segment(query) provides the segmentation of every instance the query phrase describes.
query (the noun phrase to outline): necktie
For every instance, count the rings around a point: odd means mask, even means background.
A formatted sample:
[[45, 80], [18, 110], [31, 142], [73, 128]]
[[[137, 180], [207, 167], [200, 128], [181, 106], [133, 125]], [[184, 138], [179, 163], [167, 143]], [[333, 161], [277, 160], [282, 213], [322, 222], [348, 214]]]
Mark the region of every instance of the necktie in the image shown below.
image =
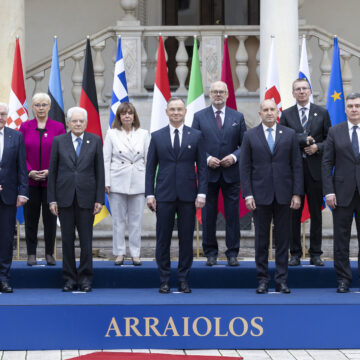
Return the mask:
[[220, 114], [221, 114], [221, 111], [217, 110], [219, 111], [216, 111], [216, 120], [219, 131], [220, 130], [222, 129], [222, 122]]
[[77, 158], [79, 157], [81, 149], [82, 141], [82, 140], [79, 136], [76, 140], [78, 144], [76, 148], [76, 154]]
[[305, 129], [307, 121], [306, 112], [306, 108], [302, 107], [304, 108], [301, 108], [301, 123], [303, 128]]
[[271, 153], [273, 153], [274, 144], [274, 140], [272, 134], [273, 129], [272, 128], [269, 128], [267, 129], [268, 133], [267, 140]]
[[352, 145], [354, 153], [356, 157], [359, 155], [359, 145], [357, 133], [358, 126], [353, 126], [352, 141]]
[[173, 144], [174, 152], [177, 159], [180, 150], [180, 146], [179, 131], [178, 129], [175, 129], [174, 134], [175, 132], [174, 142], [174, 146]]

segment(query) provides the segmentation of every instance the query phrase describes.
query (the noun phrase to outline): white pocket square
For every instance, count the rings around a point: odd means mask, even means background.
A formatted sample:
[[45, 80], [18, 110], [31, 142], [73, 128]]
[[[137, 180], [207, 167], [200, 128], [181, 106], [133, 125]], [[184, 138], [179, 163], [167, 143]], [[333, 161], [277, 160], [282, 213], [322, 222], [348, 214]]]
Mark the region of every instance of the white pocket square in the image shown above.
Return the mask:
[[235, 122], [231, 125], [234, 126], [238, 126], [239, 124]]

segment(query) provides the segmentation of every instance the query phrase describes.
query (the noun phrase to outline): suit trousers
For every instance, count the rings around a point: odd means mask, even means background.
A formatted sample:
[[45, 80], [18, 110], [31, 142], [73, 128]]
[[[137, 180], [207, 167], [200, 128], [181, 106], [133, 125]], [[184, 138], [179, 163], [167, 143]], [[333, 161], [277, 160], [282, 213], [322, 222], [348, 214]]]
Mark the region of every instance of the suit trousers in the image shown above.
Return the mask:
[[29, 186], [29, 201], [24, 205], [25, 227], [25, 235], [28, 255], [36, 255], [38, 228], [40, 214], [40, 210], [42, 210], [42, 214], [44, 229], [45, 250], [45, 254], [49, 255], [53, 255], [54, 251], [54, 246], [56, 235], [56, 222], [57, 218], [50, 212], [47, 200], [47, 187], [35, 186]]
[[[310, 231], [310, 244], [309, 253], [311, 257], [322, 255], [321, 245], [322, 247], [322, 209], [323, 201], [322, 184], [321, 180], [314, 180], [310, 172], [307, 160], [303, 158], [304, 184], [305, 193], [307, 197], [308, 205], [311, 218]], [[292, 210], [292, 236], [290, 242], [290, 251], [291, 255], [301, 258], [302, 254], [301, 235], [301, 218], [304, 205], [304, 195], [301, 198], [301, 207], [297, 210]]]
[[0, 197], [0, 227], [1, 231], [0, 240], [0, 281], [5, 281], [9, 280], [9, 273], [12, 261], [13, 251], [13, 244], [15, 227], [16, 219], [16, 205], [8, 205], [3, 202]]
[[222, 176], [218, 182], [209, 182], [205, 206], [202, 210], [203, 230], [203, 249], [206, 257], [212, 256], [217, 257], [218, 253], [218, 245], [216, 237], [216, 226], [218, 211], [218, 206], [219, 190], [221, 189], [223, 195], [226, 227], [226, 245], [227, 249], [225, 253], [227, 257], [237, 256], [239, 252], [240, 242], [239, 202], [240, 194], [240, 182], [228, 183], [225, 182]]
[[271, 220], [273, 217], [275, 237], [275, 262], [276, 266], [275, 275], [275, 283], [286, 282], [288, 273], [288, 259], [289, 239], [288, 235], [291, 229], [290, 221], [291, 213], [290, 204], [283, 205], [274, 200], [272, 204], [268, 205], [260, 205], [256, 204], [256, 209], [253, 213], [255, 226], [255, 258], [257, 270], [257, 277], [259, 282], [264, 282], [268, 283], [270, 281], [270, 277], [268, 273], [268, 260], [269, 250], [270, 230]]
[[[62, 275], [65, 284], [74, 285], [91, 285], [93, 278], [92, 249], [93, 225], [94, 218], [93, 209], [81, 208], [78, 204], [76, 196], [75, 195], [72, 206], [68, 207], [59, 207], [59, 218], [61, 226], [63, 257], [63, 266]], [[79, 236], [80, 246], [80, 264], [78, 270], [76, 269], [75, 248], [75, 228], [76, 228]]]
[[177, 199], [176, 201], [170, 202], [157, 202], [156, 217], [157, 215], [156, 232], [156, 259], [159, 271], [161, 282], [166, 281], [170, 281], [171, 274], [170, 263], [170, 248], [175, 216], [177, 213], [177, 218], [179, 245], [179, 259], [177, 272], [178, 280], [181, 281], [188, 281], [190, 270], [193, 259], [193, 236], [195, 224], [195, 202], [183, 202]]
[[108, 196], [112, 214], [113, 226], [113, 253], [115, 256], [126, 255], [125, 231], [127, 222], [128, 226], [129, 242], [129, 248], [131, 257], [140, 257], [142, 220], [145, 202], [145, 198], [144, 194], [138, 194], [130, 195], [110, 192]]
[[[333, 215], [334, 249], [334, 266], [338, 281], [345, 281], [350, 287], [352, 280], [352, 273], [349, 258], [349, 251], [351, 232], [351, 227], [353, 220], [353, 216], [355, 213], [355, 220], [358, 225], [360, 218], [360, 198], [358, 190], [356, 190], [349, 206], [345, 207], [338, 206], [332, 211]], [[358, 272], [360, 268], [360, 251], [358, 257]], [[360, 249], [359, 233], [358, 235], [358, 244]]]

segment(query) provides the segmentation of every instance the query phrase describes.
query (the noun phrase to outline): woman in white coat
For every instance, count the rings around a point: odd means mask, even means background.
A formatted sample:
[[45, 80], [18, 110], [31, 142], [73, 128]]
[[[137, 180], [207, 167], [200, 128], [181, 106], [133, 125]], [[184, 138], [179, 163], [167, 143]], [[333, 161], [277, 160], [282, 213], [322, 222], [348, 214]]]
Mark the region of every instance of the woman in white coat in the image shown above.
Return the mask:
[[104, 154], [105, 172], [105, 190], [108, 195], [113, 223], [113, 252], [116, 257], [115, 265], [122, 265], [126, 254], [125, 234], [126, 222], [128, 223], [129, 243], [130, 254], [134, 265], [141, 265], [140, 256], [142, 219], [143, 215], [145, 200], [145, 176], [146, 160], [149, 143], [149, 135], [148, 131], [140, 128], [140, 122], [135, 108], [132, 103], [124, 102], [119, 105], [112, 127], [107, 132], [103, 150]]

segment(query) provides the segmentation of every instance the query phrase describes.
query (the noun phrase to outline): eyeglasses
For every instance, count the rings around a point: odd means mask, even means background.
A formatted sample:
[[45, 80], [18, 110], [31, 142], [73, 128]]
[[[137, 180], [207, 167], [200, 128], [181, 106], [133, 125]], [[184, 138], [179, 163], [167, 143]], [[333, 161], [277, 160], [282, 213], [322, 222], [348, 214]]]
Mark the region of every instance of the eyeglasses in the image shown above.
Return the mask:
[[211, 90], [210, 93], [216, 95], [223, 95], [227, 92], [224, 90]]
[[0, 113], [0, 117], [6, 117], [9, 115], [6, 113]]
[[305, 91], [309, 90], [309, 87], [298, 87], [293, 90], [296, 92]]
[[48, 106], [50, 104], [45, 103], [39, 104], [41, 103], [37, 103], [33, 105], [37, 108], [43, 107], [44, 108]]

